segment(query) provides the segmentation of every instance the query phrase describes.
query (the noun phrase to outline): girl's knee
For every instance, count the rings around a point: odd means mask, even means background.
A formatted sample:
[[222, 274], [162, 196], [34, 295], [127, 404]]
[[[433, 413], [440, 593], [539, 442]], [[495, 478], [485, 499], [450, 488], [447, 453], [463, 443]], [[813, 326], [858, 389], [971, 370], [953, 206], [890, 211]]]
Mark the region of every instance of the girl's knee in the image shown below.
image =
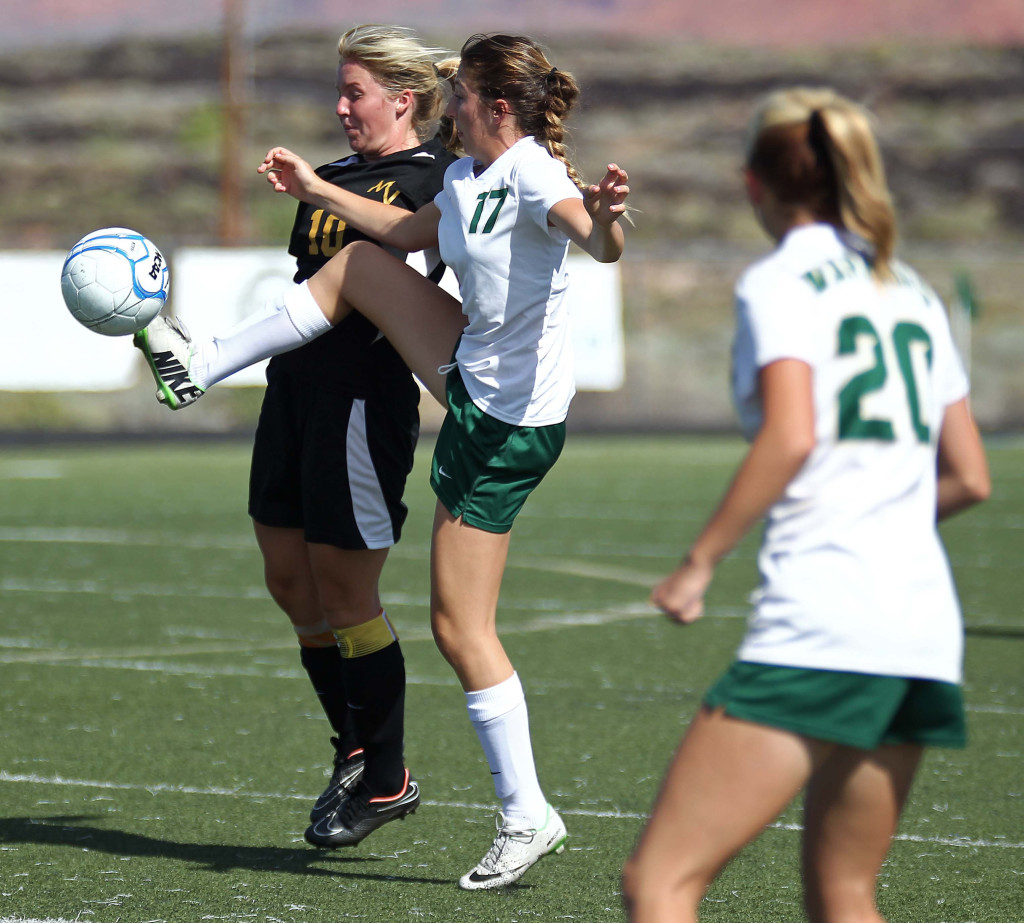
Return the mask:
[[309, 594], [309, 588], [306, 580], [300, 578], [297, 574], [282, 568], [266, 568], [264, 575], [265, 584], [269, 593], [277, 605], [294, 620], [299, 614]]
[[886, 923], [878, 911], [875, 901], [875, 881], [841, 882], [825, 882], [809, 881], [805, 880], [804, 904], [809, 923]]
[[434, 611], [431, 617], [431, 627], [434, 640], [439, 651], [450, 664], [457, 665], [473, 652], [481, 648], [482, 640], [475, 631], [469, 630], [457, 621], [449, 617], [443, 612]]
[[641, 878], [640, 871], [636, 857], [632, 855], [623, 866], [621, 877], [621, 882], [623, 897], [628, 910], [634, 907], [642, 891], [640, 884]]
[[624, 865], [621, 880], [624, 900], [630, 923], [647, 923], [651, 921], [696, 919], [697, 908], [709, 882], [686, 877], [682, 870], [674, 867], [666, 871], [663, 860], [651, 864], [635, 853]]

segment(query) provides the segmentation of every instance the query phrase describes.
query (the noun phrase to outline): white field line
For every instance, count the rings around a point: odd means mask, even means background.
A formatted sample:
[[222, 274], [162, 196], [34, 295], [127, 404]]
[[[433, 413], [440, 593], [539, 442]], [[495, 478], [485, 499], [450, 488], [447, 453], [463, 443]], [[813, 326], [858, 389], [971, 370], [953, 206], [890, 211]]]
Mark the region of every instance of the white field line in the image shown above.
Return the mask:
[[[82, 665], [100, 662], [107, 666], [116, 667], [124, 661], [152, 661], [172, 657], [209, 655], [237, 652], [238, 642], [226, 638], [223, 642], [140, 648], [121, 650], [84, 650], [78, 649], [56, 650], [26, 650], [19, 644], [19, 650], [2, 651], [3, 643], [0, 639], [0, 664], [31, 663], [78, 663]], [[517, 623], [508, 621], [502, 625], [500, 633], [504, 636], [562, 630], [569, 628], [599, 626], [661, 616], [646, 604], [635, 604], [600, 610], [548, 614]], [[245, 645], [248, 651], [292, 650], [296, 645], [292, 638], [284, 638], [279, 641]], [[403, 642], [416, 642], [432, 640], [429, 628], [417, 629], [402, 628], [401, 635]], [[711, 618], [745, 618], [744, 612], [721, 607], [708, 613]], [[385, 605], [394, 601], [385, 596]]]
[[[548, 556], [513, 554], [507, 563], [510, 568], [536, 570], [652, 588], [662, 574], [612, 567], [584, 560]], [[82, 535], [82, 530], [0, 529], [0, 542], [6, 541], [106, 543], [128, 546], [166, 546], [171, 539], [163, 535], [158, 539], [146, 536], [133, 537], [126, 533], [111, 533], [104, 530], [87, 530], [87, 535]], [[0, 582], [0, 590], [11, 592], [56, 592], [103, 593], [127, 595], [181, 596], [184, 589], [181, 585], [171, 586], [109, 587], [101, 581], [38, 581], [9, 578]], [[200, 536], [172, 542], [195, 549], [216, 549], [233, 550], [254, 548], [252, 541], [239, 542], [226, 537], [214, 539]], [[250, 587], [242, 590], [219, 588], [195, 588], [191, 591], [198, 595], [219, 598], [265, 598], [267, 594], [264, 587]], [[427, 549], [407, 551], [399, 545], [390, 554], [405, 560], [427, 560]], [[53, 531], [75, 534], [74, 538], [58, 538], [51, 535]], [[9, 533], [18, 533], [19, 538], [10, 538]]]
[[[153, 650], [143, 653], [144, 659], [131, 659], [126, 655], [122, 657], [105, 653], [80, 657], [79, 662], [69, 664], [84, 669], [98, 669], [161, 674], [169, 676], [198, 676], [204, 678], [232, 678], [241, 677], [271, 680], [306, 681], [305, 673], [290, 667], [275, 668], [271, 666], [247, 667], [168, 662], [156, 658], [171, 653], [165, 649]], [[966, 704], [966, 712], [1017, 717], [1024, 717], [1024, 709], [1001, 705], [976, 705]], [[458, 686], [455, 677], [428, 677], [409, 674], [406, 681], [408, 685], [441, 688]], [[630, 694], [666, 695], [681, 691], [675, 688], [661, 687], [639, 687], [629, 686]], [[42, 654], [39, 658], [6, 658], [0, 655], [0, 664], [30, 662], [44, 666], [55, 660]], [[249, 646], [248, 651], [263, 650], [294, 649], [294, 643], [283, 643], [279, 645]], [[530, 687], [530, 695], [543, 695], [555, 688], [550, 683], [539, 683]], [[570, 683], [556, 684], [559, 690], [571, 687]], [[403, 631], [402, 642], [410, 640], [409, 633]], [[216, 653], [209, 648], [192, 653]], [[428, 635], [412, 640], [428, 640]], [[66, 666], [70, 657], [61, 662]]]
[[18, 917], [0, 917], [0, 923], [74, 923], [74, 921], [68, 921], [61, 918], [47, 918], [43, 919]]
[[[165, 659], [169, 657], [192, 656], [237, 652], [239, 644], [235, 641], [226, 640], [222, 643], [210, 643], [141, 648], [118, 651], [107, 650], [13, 651], [0, 653], [0, 664], [61, 662], [66, 663], [100, 661], [107, 665], [116, 666], [123, 661]], [[600, 611], [568, 613], [562, 615], [547, 615], [518, 624], [511, 623], [502, 627], [502, 635], [525, 634], [584, 626], [602, 625], [644, 618], [656, 618], [657, 614], [645, 604]], [[291, 650], [295, 648], [294, 638], [285, 638], [280, 641], [246, 645], [246, 651]], [[432, 640], [429, 628], [415, 629], [402, 628], [401, 635], [402, 642], [415, 642]]]
[[[159, 783], [147, 785], [76, 779], [59, 776], [44, 777], [32, 774], [17, 774], [0, 770], [0, 782], [118, 791], [146, 792], [152, 795], [175, 794], [202, 796], [249, 798], [257, 800], [291, 800], [308, 801], [313, 799], [313, 795], [289, 793], [248, 792], [229, 788], [188, 786]], [[1024, 843], [963, 837], [926, 837], [910, 834], [899, 834], [894, 838], [901, 841], [948, 846], [1007, 849], [1024, 849]], [[558, 808], [563, 815], [603, 819], [643, 821], [648, 817], [646, 813], [617, 810], [593, 810], [582, 808]], [[423, 805], [455, 810], [478, 811], [493, 811], [493, 805], [458, 801], [423, 800]], [[788, 831], [803, 831], [802, 824], [776, 823], [769, 825], [769, 829]]]
[[[88, 668], [213, 677], [252, 677], [268, 679], [304, 679], [304, 674], [289, 668], [217, 666], [170, 662], [168, 658], [236, 653], [239, 645], [234, 640], [120, 650], [63, 650], [25, 649], [30, 644], [19, 639], [0, 638], [0, 664], [62, 664]], [[519, 623], [505, 623], [499, 632], [504, 636], [545, 632], [580, 627], [599, 626], [661, 616], [645, 604], [634, 604], [603, 610], [547, 615]], [[1024, 709], [1001, 705], [967, 705], [965, 711], [1013, 716], [1024, 716]], [[294, 650], [295, 644], [291, 637], [277, 641], [246, 645], [247, 652]], [[708, 610], [704, 618], [741, 619], [747, 617], [747, 610], [717, 607]], [[406, 643], [430, 641], [432, 636], [428, 628], [416, 629], [402, 628], [401, 640]], [[408, 676], [409, 685], [444, 686], [452, 684], [453, 680]], [[393, 598], [385, 598], [385, 604], [400, 604]]]
[[[162, 671], [162, 664], [152, 663], [153, 658], [220, 654], [237, 651], [237, 643], [226, 638], [223, 644], [181, 645], [170, 648], [130, 650], [112, 654], [108, 651], [34, 651], [30, 653], [0, 653], [0, 664], [23, 663], [78, 663], [83, 666]], [[193, 598], [268, 600], [263, 586], [238, 589], [210, 587], [145, 586], [109, 588], [97, 581], [27, 581], [7, 577], [0, 581], [0, 592], [95, 594], [124, 599], [139, 597], [175, 598], [186, 594]], [[650, 588], [658, 577], [649, 573], [569, 558], [517, 555], [510, 558], [507, 566]], [[0, 542], [13, 541], [104, 543], [124, 545], [153, 545], [165, 547], [169, 539], [166, 535], [147, 536], [116, 530], [28, 528], [0, 528]], [[576, 627], [592, 626], [659, 616], [647, 604], [634, 604], [601, 611], [568, 613], [537, 618], [523, 624], [502, 624], [501, 635], [526, 634]], [[196, 548], [252, 548], [251, 538], [189, 536], [184, 542], [179, 538], [174, 542]], [[426, 598], [394, 593], [383, 596], [385, 605], [426, 607]], [[747, 609], [719, 607], [707, 611], [705, 618], [747, 618]], [[292, 649], [291, 639], [247, 646], [251, 652]], [[1017, 715], [1024, 714], [1020, 709], [998, 706], [967, 706], [968, 711]], [[509, 610], [558, 609], [557, 601], [547, 601], [507, 606]], [[412, 643], [431, 639], [429, 630], [403, 629], [402, 640]], [[391, 554], [408, 559], [425, 559], [425, 551], [399, 545]], [[127, 664], [123, 661], [148, 660], [148, 664]], [[0, 652], [11, 645], [0, 639]], [[210, 670], [208, 675], [218, 675], [218, 671]], [[203, 672], [198, 667], [188, 672]]]
[[583, 577], [587, 579], [602, 580], [642, 587], [649, 591], [663, 575], [655, 575], [630, 569], [611, 567], [601, 563], [567, 558], [545, 557], [529, 555], [516, 555], [509, 558], [508, 566], [523, 569], [544, 571], [569, 576]]
[[112, 529], [73, 527], [2, 527], [0, 531], [0, 542], [23, 543], [57, 543], [155, 547], [175, 546], [196, 549], [204, 549], [249, 550], [255, 548], [255, 540], [250, 536], [224, 535], [211, 536], [184, 534], [173, 535]]
[[[92, 658], [81, 658], [79, 662], [70, 664], [83, 669], [98, 669], [161, 674], [169, 676], [196, 676], [204, 678], [232, 678], [241, 677], [271, 680], [306, 681], [306, 674], [292, 668], [217, 666], [210, 666], [191, 663], [174, 663], [153, 659], [132, 660], [111, 656], [109, 653]], [[1024, 709], [1000, 705], [967, 705], [964, 710], [970, 713], [991, 714], [1013, 717], [1024, 717]], [[409, 686], [438, 687], [458, 687], [456, 677], [426, 677], [409, 674], [406, 681]], [[629, 694], [665, 695], [683, 691], [675, 688], [629, 686]], [[550, 683], [539, 683], [530, 687], [530, 695], [543, 695], [554, 690]], [[294, 643], [273, 647], [269, 645], [259, 648], [250, 646], [248, 650], [294, 649]], [[26, 663], [29, 658], [7, 659], [0, 655], [0, 663]], [[40, 657], [31, 659], [33, 664], [46, 665], [52, 662], [52, 658]], [[166, 650], [148, 652], [152, 658], [168, 654]], [[569, 688], [571, 684], [557, 684], [557, 690]], [[403, 642], [409, 640], [408, 634], [402, 633]], [[69, 665], [66, 659], [64, 665]]]
[[[169, 545], [192, 550], [231, 550], [256, 551], [255, 538], [239, 534], [176, 534], [137, 532], [125, 530], [84, 527], [0, 527], [0, 543], [54, 543], [165, 548]], [[589, 549], [584, 541], [577, 554], [591, 553], [603, 556], [656, 557], [673, 560], [681, 553], [680, 547], [657, 544], [651, 545], [631, 544], [619, 546], [602, 546]], [[413, 561], [426, 561], [429, 555], [427, 544], [408, 542], [395, 546], [391, 551], [391, 557]], [[510, 559], [509, 566], [519, 566], [515, 560]], [[534, 544], [543, 547], [543, 543]]]

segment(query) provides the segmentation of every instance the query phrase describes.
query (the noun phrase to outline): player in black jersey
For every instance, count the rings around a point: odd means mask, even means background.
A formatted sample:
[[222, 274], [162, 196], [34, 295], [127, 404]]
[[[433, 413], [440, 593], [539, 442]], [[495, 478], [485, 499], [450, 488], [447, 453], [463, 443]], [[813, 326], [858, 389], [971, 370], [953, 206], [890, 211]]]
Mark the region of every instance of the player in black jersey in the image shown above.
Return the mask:
[[[399, 539], [406, 512], [402, 497], [418, 434], [419, 389], [404, 361], [371, 323], [355, 312], [327, 335], [271, 361], [253, 450], [249, 504], [271, 594], [292, 622], [299, 639], [302, 662], [334, 731], [334, 771], [329, 785], [313, 807], [305, 839], [317, 846], [353, 845], [382, 824], [412, 812], [420, 802], [418, 785], [405, 768], [403, 759], [404, 661], [397, 637], [380, 603], [378, 583], [389, 549]], [[446, 104], [447, 88], [436, 66], [443, 52], [422, 46], [409, 30], [387, 26], [357, 26], [339, 39], [338, 114], [354, 154], [318, 168], [318, 175], [354, 193], [415, 211], [442, 189], [444, 170], [455, 158], [434, 134]], [[368, 238], [322, 208], [299, 203], [288, 252], [297, 259], [296, 283], [309, 278], [343, 246]], [[444, 270], [438, 253], [409, 254], [409, 260], [437, 282]]]

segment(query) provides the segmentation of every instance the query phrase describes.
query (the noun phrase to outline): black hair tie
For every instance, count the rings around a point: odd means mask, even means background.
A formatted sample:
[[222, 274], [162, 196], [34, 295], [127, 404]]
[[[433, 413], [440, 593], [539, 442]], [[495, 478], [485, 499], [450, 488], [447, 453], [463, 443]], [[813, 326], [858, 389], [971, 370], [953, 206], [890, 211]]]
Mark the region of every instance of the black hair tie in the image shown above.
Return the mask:
[[821, 109], [813, 109], [810, 115], [808, 126], [808, 143], [815, 156], [816, 162], [820, 165], [831, 165], [831, 160], [828, 130]]

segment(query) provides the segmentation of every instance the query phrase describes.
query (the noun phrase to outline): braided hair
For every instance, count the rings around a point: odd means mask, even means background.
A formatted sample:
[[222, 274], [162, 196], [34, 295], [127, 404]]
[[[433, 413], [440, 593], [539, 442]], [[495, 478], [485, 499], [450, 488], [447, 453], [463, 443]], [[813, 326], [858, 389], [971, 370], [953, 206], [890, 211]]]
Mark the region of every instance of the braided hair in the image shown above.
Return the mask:
[[478, 94], [486, 103], [493, 103], [500, 99], [507, 102], [521, 130], [546, 147], [550, 154], [564, 164], [570, 178], [582, 191], [588, 188], [568, 153], [565, 122], [580, 95], [579, 86], [572, 75], [553, 66], [540, 46], [528, 37], [504, 34], [477, 34], [468, 39], [461, 50], [460, 65], [472, 80]]

